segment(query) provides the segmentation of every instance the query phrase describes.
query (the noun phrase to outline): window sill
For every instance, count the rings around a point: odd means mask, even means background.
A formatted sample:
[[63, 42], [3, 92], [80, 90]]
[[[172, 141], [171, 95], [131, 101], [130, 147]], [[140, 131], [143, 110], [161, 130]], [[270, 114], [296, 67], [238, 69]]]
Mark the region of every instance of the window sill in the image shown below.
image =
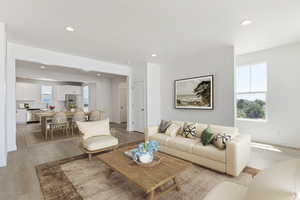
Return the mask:
[[266, 119], [250, 119], [240, 118], [236, 118], [237, 121], [241, 121], [252, 122], [265, 123], [269, 121]]

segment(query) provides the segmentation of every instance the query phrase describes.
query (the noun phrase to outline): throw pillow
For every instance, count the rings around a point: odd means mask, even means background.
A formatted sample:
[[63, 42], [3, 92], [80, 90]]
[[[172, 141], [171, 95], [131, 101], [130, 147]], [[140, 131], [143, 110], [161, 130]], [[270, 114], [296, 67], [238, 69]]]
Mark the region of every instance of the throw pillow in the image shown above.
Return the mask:
[[180, 129], [180, 128], [181, 127], [176, 124], [171, 124], [167, 129], [165, 133], [167, 135], [171, 136], [172, 137], [176, 137], [177, 134]]
[[201, 141], [204, 146], [211, 144], [212, 140], [213, 141], [215, 134], [209, 129], [211, 128], [208, 128], [204, 130], [201, 136]]
[[192, 139], [197, 138], [196, 127], [196, 125], [194, 124], [187, 124], [184, 128], [183, 132], [183, 136], [187, 138], [191, 138]]
[[161, 120], [161, 122], [159, 128], [159, 133], [165, 133], [167, 129], [172, 123], [171, 121]]
[[213, 144], [214, 146], [221, 150], [225, 149], [226, 147], [226, 142], [231, 140], [231, 136], [224, 134], [218, 134], [214, 137]]

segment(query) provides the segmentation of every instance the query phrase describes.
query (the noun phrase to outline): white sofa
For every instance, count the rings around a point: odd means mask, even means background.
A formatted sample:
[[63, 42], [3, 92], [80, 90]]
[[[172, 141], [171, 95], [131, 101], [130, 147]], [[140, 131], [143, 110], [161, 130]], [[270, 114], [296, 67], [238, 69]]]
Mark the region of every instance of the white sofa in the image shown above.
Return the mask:
[[[245, 167], [250, 157], [250, 148], [251, 139], [250, 135], [244, 135], [239, 134], [238, 129], [234, 127], [229, 127], [214, 125], [210, 125], [209, 126], [213, 132], [220, 133], [226, 133], [227, 135], [231, 135], [232, 139], [230, 142], [227, 142], [225, 150], [220, 150], [212, 145], [205, 146], [198, 140], [186, 138], [179, 135], [175, 137], [172, 137], [162, 133], [158, 133], [159, 127], [157, 126], [148, 127], [145, 132], [147, 140], [155, 140], [159, 142], [160, 146], [160, 151], [195, 163], [217, 171], [225, 173], [234, 176], [238, 176]], [[198, 134], [202, 132], [209, 125], [204, 124], [197, 123], [197, 130]], [[181, 121], [173, 121], [173, 123], [179, 124], [181, 128], [180, 132], [182, 133], [185, 122]]]
[[224, 182], [218, 185], [212, 190], [207, 195], [204, 200], [264, 200], [300, 200], [300, 160], [290, 160], [275, 165], [271, 168], [261, 172], [255, 177], [248, 187], [228, 182]]

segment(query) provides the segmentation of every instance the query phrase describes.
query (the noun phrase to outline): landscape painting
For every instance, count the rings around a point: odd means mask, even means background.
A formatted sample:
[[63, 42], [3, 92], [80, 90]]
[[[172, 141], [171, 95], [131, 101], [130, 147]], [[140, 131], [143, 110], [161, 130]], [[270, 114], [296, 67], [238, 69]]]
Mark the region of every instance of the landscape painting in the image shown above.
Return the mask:
[[185, 79], [177, 80], [175, 80], [175, 108], [182, 109], [201, 109], [212, 110], [213, 108], [213, 75], [209, 75], [207, 76], [203, 76]]

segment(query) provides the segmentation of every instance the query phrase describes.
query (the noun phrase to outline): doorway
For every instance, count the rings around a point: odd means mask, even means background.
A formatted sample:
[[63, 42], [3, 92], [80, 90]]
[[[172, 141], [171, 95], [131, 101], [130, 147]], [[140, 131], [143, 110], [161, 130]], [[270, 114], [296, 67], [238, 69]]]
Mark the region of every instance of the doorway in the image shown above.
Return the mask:
[[145, 125], [145, 101], [144, 96], [145, 86], [144, 82], [140, 81], [141, 82], [135, 82], [134, 84], [135, 96], [133, 109], [135, 118], [134, 119], [134, 130], [140, 132], [144, 133]]

